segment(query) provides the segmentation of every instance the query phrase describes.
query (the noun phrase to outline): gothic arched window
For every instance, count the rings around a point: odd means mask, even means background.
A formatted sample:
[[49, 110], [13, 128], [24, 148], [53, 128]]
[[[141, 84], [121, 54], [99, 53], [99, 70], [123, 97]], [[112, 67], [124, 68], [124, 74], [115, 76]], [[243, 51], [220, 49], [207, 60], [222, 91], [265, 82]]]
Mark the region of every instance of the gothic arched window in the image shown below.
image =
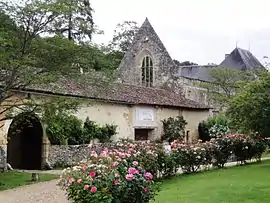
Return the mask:
[[146, 56], [143, 58], [141, 70], [142, 78], [142, 85], [146, 86], [147, 87], [152, 87], [153, 85], [153, 62], [151, 57], [150, 56]]

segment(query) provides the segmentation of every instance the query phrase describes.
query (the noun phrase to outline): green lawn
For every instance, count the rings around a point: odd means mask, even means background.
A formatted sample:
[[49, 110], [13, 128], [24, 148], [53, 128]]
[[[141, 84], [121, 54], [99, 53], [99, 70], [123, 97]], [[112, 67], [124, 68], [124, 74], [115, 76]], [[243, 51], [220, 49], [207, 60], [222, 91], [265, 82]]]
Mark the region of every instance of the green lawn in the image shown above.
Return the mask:
[[[0, 191], [3, 190], [14, 188], [20, 186], [29, 184], [36, 183], [31, 181], [31, 173], [27, 173], [11, 171], [11, 172], [0, 173]], [[51, 174], [40, 174], [40, 181], [46, 181], [58, 178], [59, 176]]]
[[258, 164], [252, 164], [245, 166], [240, 166], [217, 170], [199, 173], [191, 175], [183, 175], [173, 179], [164, 181], [161, 187], [161, 191], [157, 197], [155, 203], [227, 203], [270, 203], [270, 160], [268, 160]]

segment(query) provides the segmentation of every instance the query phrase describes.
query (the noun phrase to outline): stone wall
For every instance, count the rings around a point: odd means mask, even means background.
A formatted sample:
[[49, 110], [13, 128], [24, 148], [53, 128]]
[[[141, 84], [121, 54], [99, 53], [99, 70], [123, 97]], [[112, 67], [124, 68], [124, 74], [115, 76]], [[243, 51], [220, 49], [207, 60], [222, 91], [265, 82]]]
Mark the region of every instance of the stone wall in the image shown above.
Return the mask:
[[81, 161], [88, 158], [91, 152], [91, 151], [95, 151], [98, 153], [102, 151], [105, 147], [111, 148], [115, 145], [109, 144], [96, 144], [92, 145], [49, 145], [48, 161], [51, 166], [54, 167], [65, 166], [63, 167], [70, 166], [76, 164]]
[[147, 19], [146, 19], [134, 38], [133, 42], [123, 58], [123, 59], [118, 69], [120, 76], [121, 82], [134, 85], [142, 85], [142, 75], [141, 70], [143, 58], [146, 56], [151, 56], [153, 63], [153, 77], [154, 79], [153, 84], [156, 88], [162, 86], [164, 82], [171, 78], [172, 74], [175, 70], [175, 65], [167, 50], [150, 23]]
[[[98, 144], [84, 145], [50, 145], [49, 148], [48, 161], [49, 163], [53, 168], [58, 167], [63, 167], [72, 166], [78, 163], [83, 160], [87, 159], [90, 155], [91, 151], [96, 151], [99, 155], [106, 146], [109, 149], [120, 147], [116, 145], [119, 143], [96, 143]], [[167, 152], [171, 150], [171, 146], [167, 143], [163, 143], [164, 150]]]
[[6, 168], [6, 146], [1, 146], [0, 144], [0, 170], [5, 170]]

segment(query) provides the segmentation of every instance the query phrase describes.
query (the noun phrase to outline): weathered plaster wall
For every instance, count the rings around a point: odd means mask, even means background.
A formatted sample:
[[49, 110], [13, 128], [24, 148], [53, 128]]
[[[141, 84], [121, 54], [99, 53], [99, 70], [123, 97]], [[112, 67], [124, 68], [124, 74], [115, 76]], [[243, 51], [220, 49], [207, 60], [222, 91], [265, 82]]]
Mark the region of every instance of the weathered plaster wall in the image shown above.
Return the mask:
[[89, 105], [83, 104], [76, 114], [75, 115], [80, 119], [84, 121], [88, 116], [90, 120], [91, 120], [95, 121], [100, 124], [104, 125], [105, 124], [113, 124], [118, 126], [117, 130], [118, 134], [112, 138], [114, 139], [114, 140], [122, 138], [128, 138], [133, 139], [134, 135], [132, 128], [132, 124], [133, 120], [132, 115], [132, 109], [130, 106], [126, 105], [108, 103], [100, 102], [95, 102]]
[[[118, 126], [117, 130], [118, 134], [112, 138], [114, 140], [118, 140], [124, 138], [134, 139], [134, 128], [149, 128], [154, 130], [150, 138], [151, 139], [156, 139], [160, 137], [163, 131], [163, 126], [161, 120], [171, 117], [176, 117], [182, 114], [187, 121], [188, 119], [190, 131], [196, 131], [199, 122], [207, 117], [210, 111], [205, 111], [188, 109], [164, 107], [150, 106], [141, 106], [121, 104], [116, 104], [97, 101], [96, 102], [92, 102], [83, 103], [75, 115], [83, 121], [88, 117], [92, 120], [102, 125], [105, 124], [113, 124]], [[136, 112], [139, 109], [143, 109], [150, 110], [153, 115], [153, 120], [138, 120]], [[0, 144], [5, 145], [7, 140], [6, 139], [11, 120], [6, 120], [4, 127], [0, 129]], [[33, 98], [42, 99], [47, 98], [39, 95], [32, 95]], [[48, 141], [44, 140], [44, 144]]]
[[[75, 115], [83, 121], [88, 117], [92, 120], [100, 124], [113, 124], [118, 126], [117, 130], [118, 134], [112, 138], [115, 140], [119, 140], [120, 138], [124, 138], [135, 139], [135, 128], [148, 128], [153, 130], [149, 138], [151, 140], [159, 139], [163, 132], [163, 126], [161, 121], [170, 117], [175, 117], [181, 115], [186, 119], [188, 123], [187, 128], [190, 132], [190, 140], [196, 139], [198, 135], [198, 126], [199, 122], [205, 119], [210, 115], [209, 111], [205, 110], [205, 111], [193, 109], [172, 108], [166, 107], [148, 106], [120, 104], [116, 104], [97, 101], [95, 102], [91, 102], [91, 106], [88, 102], [82, 103], [81, 107]], [[0, 130], [0, 146], [2, 150], [1, 152], [6, 151], [7, 137], [8, 130], [12, 120], [6, 120], [4, 124], [5, 124]], [[43, 147], [43, 151], [42, 155], [43, 159], [44, 166], [50, 156], [50, 149], [49, 142], [45, 134], [45, 129], [44, 127]], [[138, 111], [142, 111], [141, 110], [150, 112], [150, 120], [142, 120], [138, 119]], [[33, 98], [44, 99], [47, 97], [45, 96], [37, 95], [32, 95]], [[1, 156], [2, 163], [5, 159], [6, 153], [2, 153]], [[69, 156], [74, 156], [72, 155], [66, 155]]]
[[157, 138], [161, 138], [160, 137], [163, 133], [163, 127], [162, 120], [166, 119], [170, 117], [174, 117], [181, 116], [182, 114], [182, 109], [172, 109], [162, 108], [158, 108], [156, 114], [157, 112], [158, 122], [157, 120], [158, 126], [157, 131], [156, 129]]
[[190, 142], [194, 140], [198, 139], [198, 124], [202, 121], [208, 118], [211, 114], [211, 112], [209, 111], [204, 111], [188, 110], [184, 110], [183, 112], [183, 116], [187, 122], [188, 123], [186, 127], [186, 131], [189, 131], [189, 140]]

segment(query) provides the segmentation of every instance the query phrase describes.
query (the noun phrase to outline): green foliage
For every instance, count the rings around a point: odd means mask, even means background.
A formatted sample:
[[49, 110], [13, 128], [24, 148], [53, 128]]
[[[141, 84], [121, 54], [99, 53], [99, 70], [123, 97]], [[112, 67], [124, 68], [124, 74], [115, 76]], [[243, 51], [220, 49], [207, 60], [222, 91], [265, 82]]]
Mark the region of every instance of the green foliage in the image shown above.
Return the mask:
[[57, 14], [51, 24], [50, 32], [65, 36], [70, 40], [76, 40], [80, 42], [91, 41], [93, 33], [98, 34], [102, 32], [96, 28], [92, 14], [93, 13], [93, 9], [89, 0], [55, 0], [53, 4], [57, 9]]
[[210, 128], [217, 124], [220, 125], [225, 126], [229, 126], [230, 122], [228, 118], [227, 118], [225, 114], [221, 113], [220, 114], [210, 117], [207, 118], [206, 123], [207, 128]]
[[69, 111], [67, 107], [63, 108], [63, 103], [58, 104], [54, 103], [54, 105], [46, 106], [43, 119], [47, 126], [46, 131], [47, 129], [47, 135], [52, 145], [72, 145], [89, 144], [91, 140], [95, 139], [99, 139], [102, 143], [110, 141], [111, 137], [117, 133], [116, 131], [117, 127], [116, 125], [111, 125], [107, 124], [103, 126], [97, 124], [96, 122], [92, 121], [87, 117], [84, 123], [75, 116], [70, 114], [74, 112], [74, 107], [69, 102]]
[[168, 141], [168, 142], [172, 142], [174, 140], [183, 140], [185, 136], [185, 127], [187, 124], [188, 123], [184, 120], [183, 116], [176, 116], [178, 117], [174, 118], [171, 117], [167, 119], [162, 120], [164, 131], [164, 135], [163, 133], [162, 139]]
[[182, 144], [177, 141], [176, 141], [172, 143], [172, 149], [173, 147], [172, 156], [173, 156], [175, 161], [175, 165], [181, 168], [184, 173], [193, 173], [198, 171], [202, 165], [209, 166], [207, 165], [211, 164], [212, 158], [211, 147], [212, 146], [207, 143], [198, 143], [194, 145]]
[[84, 123], [83, 130], [84, 133], [83, 134], [85, 138], [87, 141], [88, 142], [89, 142], [96, 137], [97, 134], [99, 134], [99, 127], [97, 123], [93, 121], [90, 120], [89, 117], [87, 117]]
[[269, 187], [269, 176], [270, 160], [266, 160], [261, 163], [251, 164], [241, 167], [229, 167], [223, 170], [218, 170], [208, 171], [190, 175], [179, 176], [162, 182], [162, 189], [159, 194], [155, 199], [155, 203], [178, 203], [182, 202], [189, 203], [215, 203], [222, 202], [239, 203], [241, 202], [268, 203], [270, 198], [270, 194], [268, 189], [260, 189]]
[[106, 125], [101, 127], [100, 126], [100, 131], [97, 135], [96, 138], [100, 140], [102, 143], [107, 142], [109, 142], [112, 136], [117, 134], [116, 129], [117, 129], [117, 125], [104, 124]]
[[222, 67], [216, 67], [209, 70], [209, 74], [212, 80], [211, 83], [203, 83], [202, 82], [201, 87], [206, 88], [209, 90], [209, 95], [211, 100], [213, 100], [214, 104], [218, 104], [222, 109], [222, 107], [226, 107], [231, 98], [238, 92], [242, 89], [243, 85], [247, 82], [253, 79], [254, 79], [254, 74], [247, 71], [239, 71], [228, 68]]
[[257, 134], [262, 137], [268, 137], [270, 133], [270, 124], [269, 126], [270, 118], [270, 98], [269, 94], [270, 90], [270, 73], [266, 73], [262, 75], [256, 80], [246, 85], [244, 89], [233, 98], [230, 102], [226, 114], [230, 118], [235, 129], [238, 129], [239, 132]]
[[[1, 62], [0, 66], [1, 92], [0, 104], [6, 103], [2, 106], [4, 110], [0, 112], [2, 118], [1, 120], [14, 118], [5, 113], [16, 110], [39, 111], [43, 107], [47, 105], [48, 101], [41, 102], [37, 102], [33, 100], [25, 100], [15, 103], [10, 98], [15, 94], [11, 90], [20, 90], [30, 88], [37, 88], [46, 86], [52, 83], [57, 83], [59, 79], [66, 78], [81, 85], [92, 82], [111, 82], [114, 77], [113, 71], [120, 63], [119, 59], [113, 60], [117, 53], [107, 52], [99, 47], [86, 42], [86, 38], [90, 39], [92, 34], [96, 31], [92, 17], [92, 8], [88, 0], [70, 0], [66, 1], [60, 0], [26, 0], [23, 4], [15, 1], [0, 2], [0, 54]], [[82, 69], [84, 74], [79, 73]], [[46, 33], [50, 33], [49, 37]]]
[[[8, 190], [14, 188], [20, 187], [22, 186], [32, 184], [37, 182], [31, 182], [31, 173], [27, 172], [7, 171], [9, 172], [6, 172], [0, 173], [0, 191], [4, 190]], [[42, 174], [41, 172], [40, 177], [40, 182], [50, 181], [51, 180], [56, 179], [60, 176], [52, 174]]]
[[231, 124], [230, 120], [222, 113], [219, 114], [208, 118], [207, 119], [207, 120], [199, 124], [199, 137], [203, 142], [208, 141], [212, 138], [216, 138], [227, 134], [230, 132], [230, 128]]
[[81, 121], [76, 117], [72, 115], [62, 114], [56, 114], [47, 124], [48, 126], [46, 130], [47, 130], [47, 135], [52, 145], [66, 145], [68, 144], [71, 145], [84, 144], [82, 126], [82, 121]]
[[109, 45], [109, 48], [110, 46], [112, 50], [115, 50], [124, 53], [127, 51], [133, 41], [134, 37], [137, 32], [139, 28], [137, 22], [133, 21], [125, 21], [122, 23], [118, 23], [114, 32], [113, 38]]
[[225, 137], [221, 137], [211, 141], [213, 145], [212, 144], [213, 161], [213, 165], [219, 168], [223, 168], [225, 164], [225, 162], [226, 164], [231, 156], [232, 156], [233, 152], [233, 140], [226, 136]]
[[138, 203], [146, 203], [153, 199], [159, 188], [155, 186], [154, 182], [158, 179], [175, 175], [180, 169], [185, 173], [193, 173], [212, 165], [222, 168], [229, 159], [231, 155], [237, 156], [237, 160], [244, 161], [251, 158], [261, 157], [266, 148], [265, 140], [262, 140], [244, 135], [232, 134], [221, 138], [213, 139], [205, 144], [200, 142], [191, 145], [177, 141], [171, 142], [172, 151], [166, 154], [161, 144], [146, 142], [132, 142], [126, 141], [117, 143], [109, 148], [104, 148], [99, 155], [93, 150], [86, 162], [80, 162], [78, 166], [66, 169], [61, 177], [60, 184], [68, 193], [70, 200], [77, 202], [109, 202], [116, 203], [120, 202], [127, 203], [131, 202]]
[[190, 66], [195, 65], [195, 66], [199, 64], [193, 62], [187, 61], [179, 62], [179, 61], [175, 59], [173, 60], [176, 65], [179, 66]]
[[166, 178], [171, 177], [176, 174], [177, 170], [176, 172], [177, 167], [176, 164], [175, 157], [170, 154], [165, 152], [163, 148], [159, 147], [157, 149], [157, 156], [156, 161], [158, 164], [158, 171], [163, 178]]
[[90, 120], [89, 117], [87, 117], [85, 123], [84, 121], [84, 125], [83, 129], [84, 133], [83, 133], [86, 140], [98, 139], [101, 143], [109, 142], [112, 136], [117, 134], [117, 125], [114, 125], [106, 124], [103, 126], [100, 125], [95, 122]]

